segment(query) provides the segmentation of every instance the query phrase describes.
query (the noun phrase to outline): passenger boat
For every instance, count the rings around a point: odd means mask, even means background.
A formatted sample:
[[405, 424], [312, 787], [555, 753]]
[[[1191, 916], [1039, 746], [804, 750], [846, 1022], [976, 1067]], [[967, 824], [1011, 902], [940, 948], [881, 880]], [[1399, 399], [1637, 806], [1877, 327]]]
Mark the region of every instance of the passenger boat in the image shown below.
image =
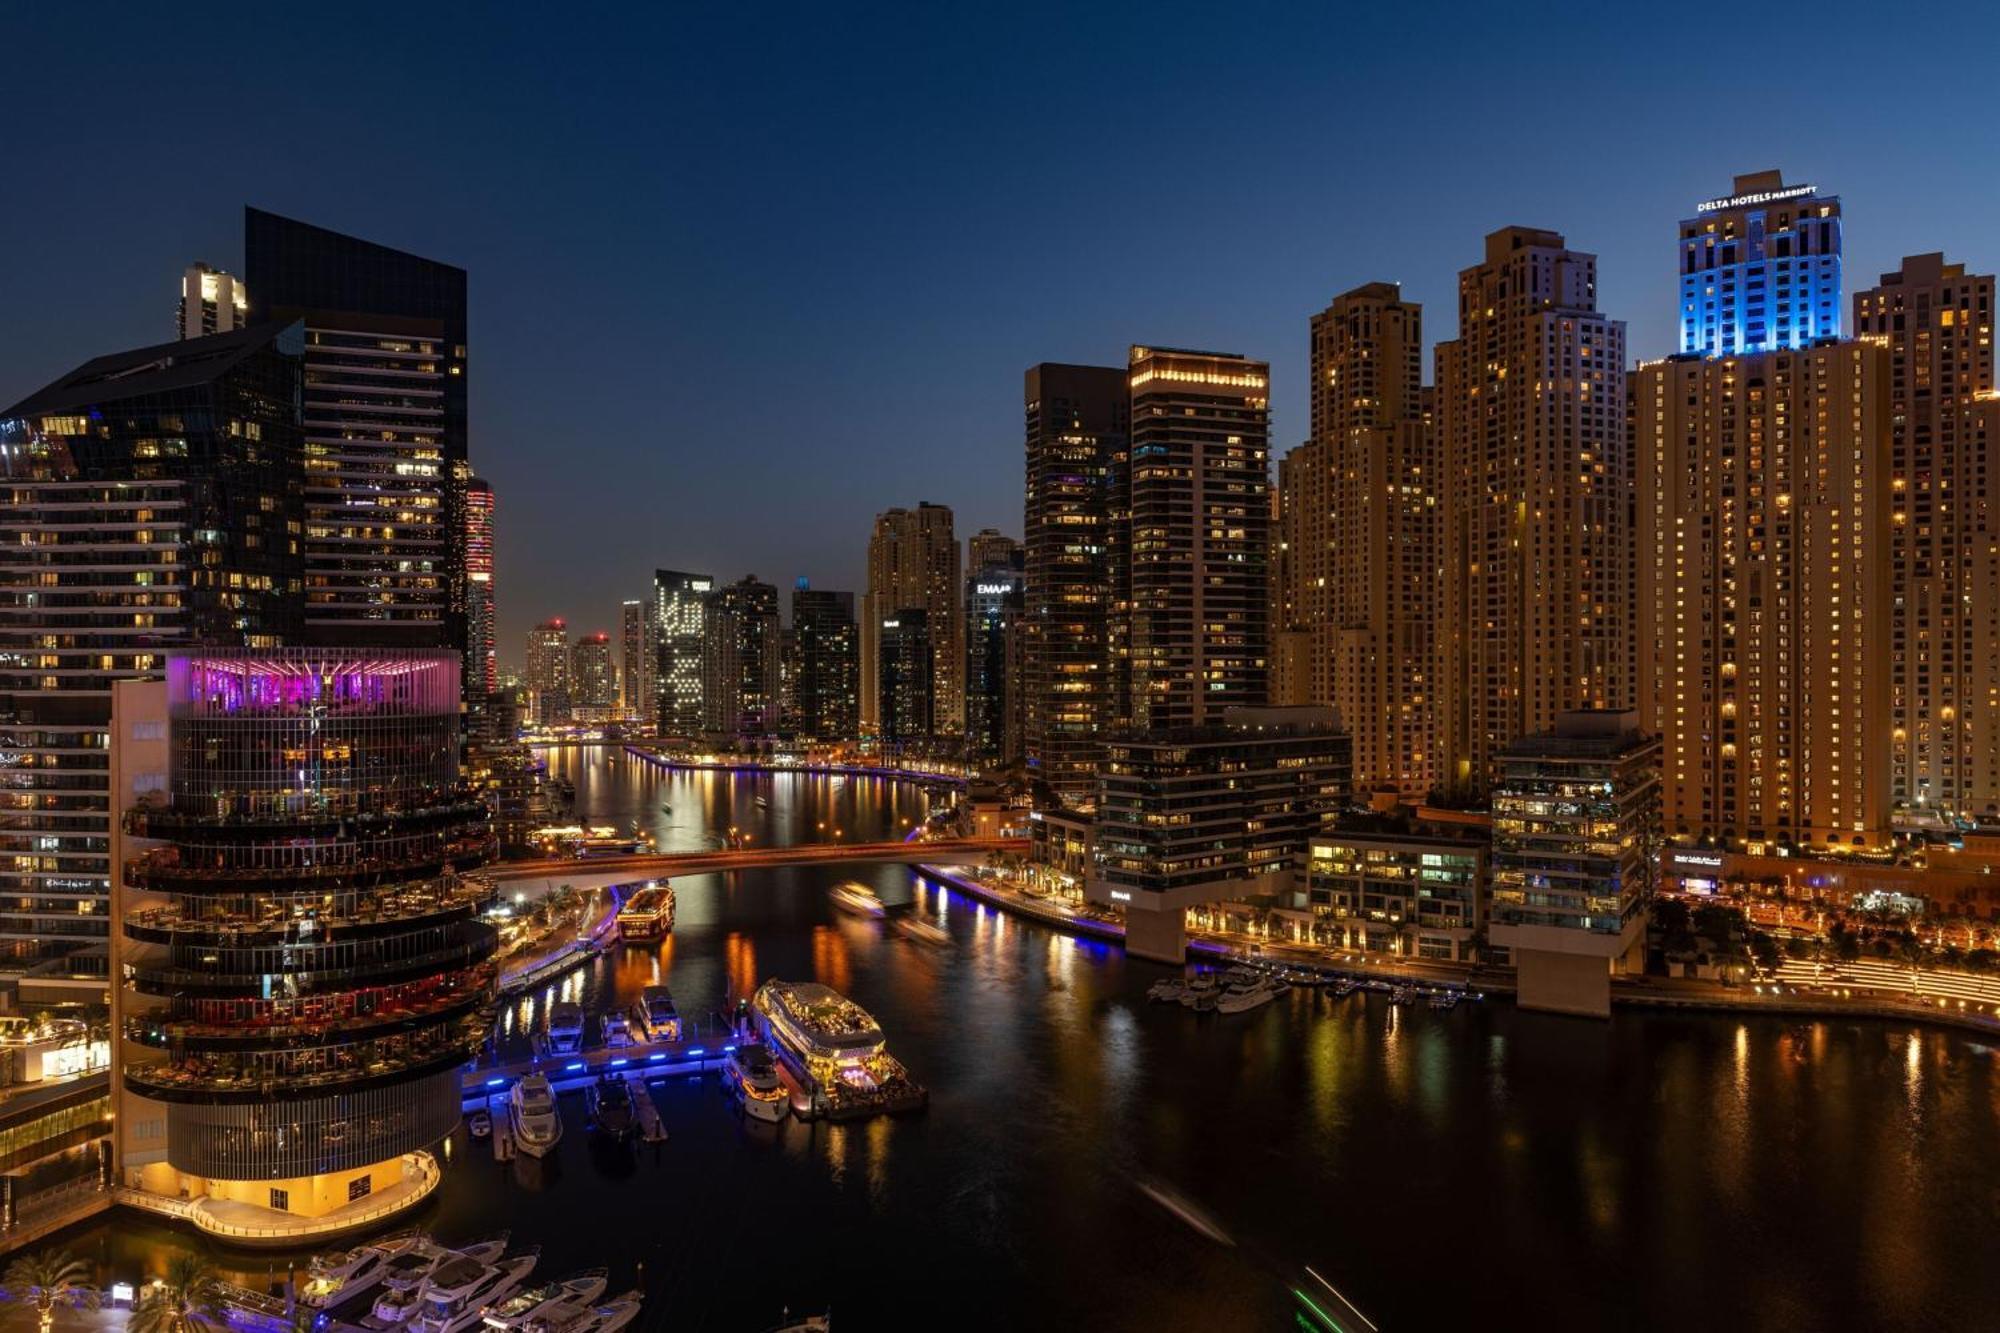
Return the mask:
[[631, 1290], [607, 1303], [592, 1305], [580, 1302], [564, 1301], [532, 1318], [524, 1325], [523, 1333], [615, 1333], [629, 1324], [639, 1313], [643, 1299], [641, 1291]]
[[537, 1263], [538, 1254], [533, 1252], [486, 1263], [462, 1255], [451, 1258], [426, 1280], [415, 1315], [407, 1322], [412, 1333], [459, 1333], [480, 1323], [484, 1306], [509, 1296], [527, 1277]]
[[878, 895], [871, 889], [857, 881], [840, 882], [830, 892], [830, 900], [835, 907], [855, 915], [879, 919], [884, 915], [885, 907]]
[[785, 1116], [787, 1108], [787, 1093], [780, 1078], [770, 1048], [761, 1043], [743, 1043], [727, 1054], [724, 1069], [725, 1088], [751, 1118], [775, 1123]]
[[576, 1054], [581, 1051], [584, 1039], [585, 1016], [581, 1006], [572, 1002], [558, 1001], [549, 1008], [546, 1028], [549, 1052], [554, 1055]]
[[487, 1328], [513, 1333], [564, 1304], [587, 1306], [601, 1297], [607, 1286], [608, 1269], [599, 1268], [586, 1271], [564, 1281], [547, 1283], [518, 1291], [501, 1302], [487, 1304], [483, 1312], [483, 1322]]
[[333, 1303], [344, 1294], [357, 1293], [376, 1281], [394, 1258], [415, 1247], [422, 1239], [416, 1232], [406, 1232], [339, 1251], [314, 1256], [310, 1261], [308, 1272], [298, 1291], [299, 1302], [320, 1308]]
[[630, 1136], [637, 1125], [631, 1086], [622, 1073], [606, 1072], [585, 1091], [592, 1124], [601, 1133], [620, 1141]]
[[896, 918], [895, 927], [899, 933], [916, 942], [934, 946], [942, 946], [951, 944], [951, 937], [946, 930], [935, 922], [912, 913], [903, 913]]
[[873, 1018], [864, 1009], [828, 987], [814, 983], [771, 980], [759, 987], [751, 1005], [771, 1051], [811, 1086], [816, 1101], [834, 1118], [918, 1108], [927, 1103], [927, 1094], [886, 1051], [884, 1036]]
[[582, 860], [592, 857], [641, 854], [652, 850], [652, 839], [641, 831], [623, 834], [608, 826], [591, 827], [575, 844], [575, 855]]
[[503, 1233], [496, 1237], [451, 1250], [423, 1238], [391, 1259], [381, 1272], [381, 1288], [362, 1324], [373, 1330], [400, 1328], [416, 1312], [421, 1294], [431, 1273], [456, 1258], [465, 1257], [481, 1263], [495, 1262], [505, 1251], [509, 1234]]
[[681, 1024], [673, 998], [668, 987], [662, 985], [646, 987], [630, 1012], [632, 1024], [646, 1042], [666, 1042], [679, 1041], [681, 1034]]
[[676, 902], [675, 893], [670, 884], [653, 882], [637, 890], [620, 908], [615, 918], [620, 938], [627, 942], [645, 942], [661, 939], [673, 929]]
[[551, 1086], [545, 1076], [538, 1072], [524, 1075], [510, 1091], [508, 1104], [516, 1146], [522, 1151], [539, 1158], [554, 1150], [561, 1137], [562, 1125]]

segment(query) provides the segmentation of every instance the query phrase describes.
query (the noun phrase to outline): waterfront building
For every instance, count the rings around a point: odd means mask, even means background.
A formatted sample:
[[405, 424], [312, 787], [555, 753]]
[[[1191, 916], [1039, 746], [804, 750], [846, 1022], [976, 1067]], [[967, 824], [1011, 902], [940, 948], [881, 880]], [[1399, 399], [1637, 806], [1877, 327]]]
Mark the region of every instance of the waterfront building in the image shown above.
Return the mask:
[[1654, 889], [1660, 843], [1660, 741], [1642, 730], [1636, 710], [1577, 710], [1561, 714], [1550, 731], [1513, 740], [1500, 751], [1500, 773], [1492, 792], [1492, 876], [1489, 935], [1496, 959], [1516, 966], [1521, 1007], [1603, 1016], [1609, 1013], [1609, 979], [1612, 972], [1641, 970], [1646, 906]]
[[1424, 410], [1422, 312], [1392, 284], [1370, 283], [1343, 294], [1312, 320], [1312, 436], [1280, 461], [1279, 587], [1275, 598], [1282, 617], [1282, 647], [1273, 653], [1274, 700], [1294, 704], [1333, 705], [1353, 738], [1356, 787], [1421, 798], [1437, 783], [1436, 625], [1442, 590], [1442, 471]]
[[655, 573], [653, 610], [658, 698], [658, 731], [662, 737], [690, 738], [701, 732], [707, 722], [703, 691], [705, 648], [706, 600], [715, 587], [713, 576], [662, 569]]
[[966, 580], [966, 757], [969, 763], [1003, 764], [1020, 757], [1020, 680], [1018, 662], [1024, 596], [1019, 544], [1008, 542], [1005, 547], [990, 544], [985, 554], [1000, 556], [1001, 563], [974, 564]]
[[176, 322], [177, 336], [183, 340], [236, 331], [249, 323], [247, 290], [242, 282], [229, 274], [198, 261], [187, 268], [182, 277]]
[[269, 646], [295, 637], [301, 629], [300, 563], [290, 537], [299, 517], [297, 402], [303, 343], [298, 326], [265, 325], [95, 358], [0, 414], [0, 757], [6, 795], [0, 809], [0, 960], [67, 959], [48, 966], [76, 973], [79, 999], [102, 996], [108, 955], [109, 842], [114, 813], [107, 784], [111, 692], [114, 681], [161, 672], [168, 649], [204, 644]]
[[1852, 341], [1741, 357], [1678, 357], [1638, 367], [1632, 381], [1633, 440], [1640, 459], [1638, 544], [1646, 580], [1638, 611], [1641, 723], [1663, 739], [1664, 823], [1669, 837], [1786, 846], [1878, 846], [1887, 840], [1890, 822], [1891, 509], [1888, 353], [1880, 347]]
[[617, 703], [618, 682], [610, 634], [601, 631], [580, 636], [571, 648], [570, 687], [572, 714], [579, 721], [600, 723], [609, 719]]
[[1679, 222], [1681, 354], [1734, 357], [1772, 350], [1803, 348], [1841, 333], [1841, 218], [1839, 197], [1819, 194], [1815, 185], [1785, 185], [1781, 171], [1764, 171], [1735, 177], [1731, 194], [1699, 203], [1695, 215]]
[[1231, 354], [1133, 346], [1129, 357], [1130, 423], [1129, 634], [1112, 633], [1125, 640], [1130, 663], [1131, 725], [1139, 731], [1203, 726], [1218, 721], [1229, 707], [1264, 705], [1268, 689], [1271, 512], [1268, 458], [1268, 364]]
[[704, 601], [702, 700], [705, 708], [704, 731], [713, 742], [726, 745], [774, 737], [780, 726], [781, 671], [779, 607], [777, 589], [751, 575], [715, 590]]
[[1491, 835], [1486, 819], [1403, 811], [1344, 815], [1333, 830], [1310, 839], [1299, 903], [1305, 913], [1303, 938], [1314, 943], [1407, 957], [1464, 962], [1475, 962], [1486, 916]]
[[1057, 800], [1076, 805], [1093, 799], [1103, 737], [1126, 715], [1122, 665], [1111, 640], [1112, 617], [1125, 595], [1120, 549], [1130, 404], [1125, 372], [1119, 368], [1044, 363], [1028, 368], [1024, 377], [1026, 456], [1024, 599], [1022, 646], [1024, 752], [1029, 770]]
[[466, 748], [467, 781], [483, 793], [490, 809], [499, 849], [503, 855], [533, 855], [539, 850], [531, 832], [552, 823], [552, 804], [547, 785], [547, 761], [539, 752], [525, 745], [507, 739], [473, 743]]
[[806, 578], [799, 579], [792, 595], [792, 627], [796, 641], [797, 727], [802, 736], [821, 741], [853, 740], [858, 732], [859, 700], [858, 628], [854, 617], [854, 598], [851, 592], [811, 588]]
[[254, 208], [245, 208], [245, 277], [254, 317], [304, 321], [305, 335], [303, 549], [307, 632], [318, 642], [347, 646], [376, 643], [468, 649], [466, 271]]
[[495, 931], [477, 918], [494, 892], [474, 871], [495, 852], [485, 804], [458, 774], [458, 650], [288, 648], [170, 654], [165, 681], [122, 685], [113, 729], [136, 740], [142, 753], [119, 756], [119, 791], [148, 790], [112, 842], [122, 866], [120, 984], [114, 996], [114, 1031], [124, 1050], [113, 1071], [119, 1184], [186, 1203], [185, 1217], [199, 1228], [279, 1245], [414, 1205], [428, 1194], [442, 1174], [434, 1153], [460, 1122], [460, 1068], [482, 1043], [493, 995]]
[[1631, 607], [1637, 595], [1631, 512], [1634, 478], [1625, 429], [1625, 326], [1596, 311], [1595, 256], [1568, 249], [1557, 232], [1510, 226], [1487, 236], [1483, 261], [1459, 274], [1459, 337], [1437, 345], [1435, 409], [1445, 487], [1443, 639], [1438, 681], [1444, 706], [1441, 786], [1467, 795], [1485, 791], [1497, 769], [1499, 752], [1513, 739], [1546, 730], [1568, 709], [1630, 706], [1634, 685]]
[[490, 483], [476, 477], [467, 482], [464, 533], [467, 622], [466, 666], [469, 698], [480, 701], [498, 689], [497, 634], [497, 590], [494, 576], [496, 499]]
[[1332, 709], [1323, 707], [1230, 709], [1205, 726], [1120, 733], [1107, 739], [1096, 812], [1096, 867], [1086, 892], [1091, 901], [1125, 909], [1128, 950], [1140, 956], [1179, 962], [1184, 951], [1183, 913], [1190, 906], [1227, 899], [1288, 893], [1310, 838], [1329, 827], [1350, 798], [1352, 763], [1350, 743]]
[[880, 658], [875, 676], [881, 693], [878, 703], [878, 733], [885, 747], [893, 749], [927, 744], [935, 734], [936, 685], [934, 644], [928, 613], [920, 608], [905, 608], [883, 619], [876, 636]]
[[861, 723], [863, 730], [880, 729], [884, 722], [878, 709], [885, 692], [876, 673], [884, 654], [878, 633], [885, 621], [908, 609], [924, 611], [934, 660], [930, 670], [933, 727], [939, 735], [958, 735], [963, 731], [964, 710], [962, 626], [960, 620], [960, 559], [950, 508], [925, 502], [914, 509], [894, 508], [877, 515], [867, 553], [867, 582], [861, 627]]
[[531, 721], [542, 727], [562, 725], [570, 721], [573, 703], [571, 672], [572, 664], [566, 621], [552, 617], [530, 630], [527, 639], [525, 659], [525, 684], [530, 693]]
[[619, 643], [620, 665], [618, 675], [620, 713], [627, 718], [652, 721], [657, 713], [656, 664], [651, 608], [645, 599], [631, 599], [621, 603], [620, 639]]
[[1911, 822], [2000, 817], [2000, 515], [1995, 514], [1994, 444], [2000, 437], [1993, 342], [1995, 279], [1933, 253], [1908, 257], [1875, 288], [1855, 294], [1854, 333], [1859, 339], [1888, 348], [1889, 508], [1887, 535], [1891, 799]]

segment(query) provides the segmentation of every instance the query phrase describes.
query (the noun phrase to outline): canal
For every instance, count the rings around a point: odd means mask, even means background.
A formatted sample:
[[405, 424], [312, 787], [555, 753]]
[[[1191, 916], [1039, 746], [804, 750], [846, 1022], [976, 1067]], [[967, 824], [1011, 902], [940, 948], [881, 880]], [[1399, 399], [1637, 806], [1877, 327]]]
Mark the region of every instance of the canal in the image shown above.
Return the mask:
[[[1888, 1024], [1625, 1013], [1605, 1023], [1522, 1014], [1497, 1001], [1441, 1013], [1301, 991], [1245, 1016], [1202, 1015], [1145, 1001], [1162, 969], [977, 906], [899, 866], [769, 870], [678, 879], [679, 922], [665, 943], [615, 952], [503, 1015], [504, 1040], [519, 1040], [555, 994], [601, 1009], [665, 981], [687, 1014], [721, 1009], [768, 977], [819, 980], [848, 994], [877, 1016], [895, 1053], [933, 1093], [927, 1114], [841, 1126], [746, 1124], [729, 1110], [712, 1075], [654, 1084], [668, 1143], [614, 1151], [590, 1138], [579, 1097], [564, 1097], [567, 1133], [553, 1158], [496, 1164], [485, 1144], [454, 1138], [445, 1186], [417, 1219], [448, 1242], [510, 1228], [516, 1243], [540, 1245], [542, 1276], [608, 1264], [615, 1290], [644, 1281], [648, 1329], [755, 1330], [791, 1309], [833, 1308], [840, 1328], [1229, 1330], [1296, 1328], [1309, 1264], [1386, 1330], [1447, 1328], [1819, 1330], [1995, 1326], [1986, 1281], [2000, 1255], [2000, 1090], [1992, 1048], [1964, 1037]], [[559, 754], [591, 821], [651, 826], [663, 849], [701, 846], [733, 824], [757, 841], [881, 838], [924, 816], [921, 792], [873, 779], [661, 773], [611, 750]], [[129, 1216], [73, 1234], [63, 1242], [120, 1279], [156, 1272], [188, 1236]], [[949, 945], [928, 945], [829, 909], [827, 889], [855, 877], [945, 927]], [[260, 1285], [285, 1262], [217, 1251], [218, 1265]]]

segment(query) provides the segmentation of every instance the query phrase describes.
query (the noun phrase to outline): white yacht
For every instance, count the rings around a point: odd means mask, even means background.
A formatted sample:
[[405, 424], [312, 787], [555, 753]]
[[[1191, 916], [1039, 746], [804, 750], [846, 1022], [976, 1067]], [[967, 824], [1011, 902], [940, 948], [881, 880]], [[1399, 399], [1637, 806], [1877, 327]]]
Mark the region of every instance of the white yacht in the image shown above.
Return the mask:
[[646, 987], [642, 992], [641, 998], [632, 1008], [630, 1018], [646, 1042], [671, 1042], [680, 1040], [681, 1025], [670, 989], [663, 985]]
[[726, 1092], [739, 1103], [746, 1114], [758, 1120], [777, 1122], [786, 1115], [788, 1098], [769, 1047], [760, 1042], [740, 1044], [726, 1056], [723, 1074]]
[[344, 1294], [356, 1293], [376, 1281], [395, 1257], [416, 1246], [423, 1239], [413, 1231], [363, 1244], [348, 1250], [316, 1255], [311, 1259], [308, 1273], [298, 1289], [298, 1301], [310, 1306], [323, 1307], [336, 1301]]
[[1216, 998], [1215, 1007], [1220, 1013], [1240, 1013], [1259, 1007], [1276, 998], [1276, 993], [1262, 976], [1233, 977]]
[[485, 1305], [506, 1298], [524, 1281], [537, 1263], [537, 1255], [532, 1252], [486, 1264], [465, 1256], [455, 1256], [440, 1267], [426, 1281], [418, 1303], [418, 1309], [407, 1325], [413, 1333], [459, 1333], [478, 1324]]
[[628, 1047], [635, 1044], [628, 1015], [624, 1010], [612, 1009], [604, 1014], [602, 1018], [603, 1039], [605, 1047], [614, 1049]]
[[524, 1327], [523, 1333], [615, 1333], [633, 1321], [639, 1313], [643, 1299], [641, 1291], [631, 1290], [610, 1302], [593, 1306], [582, 1302], [563, 1301], [530, 1319]]
[[1201, 1011], [1211, 1010], [1216, 1007], [1220, 988], [1214, 972], [1202, 972], [1189, 977], [1178, 998], [1181, 1005]]
[[412, 1246], [390, 1259], [380, 1271], [381, 1289], [368, 1314], [361, 1322], [366, 1327], [377, 1330], [399, 1328], [416, 1312], [423, 1289], [433, 1272], [457, 1258], [469, 1258], [481, 1264], [493, 1263], [504, 1253], [508, 1238], [505, 1232], [497, 1237], [453, 1251], [420, 1236]]
[[536, 1157], [545, 1156], [554, 1149], [561, 1137], [562, 1123], [556, 1106], [554, 1094], [546, 1076], [538, 1072], [525, 1075], [510, 1090], [508, 1102], [509, 1114], [516, 1145], [521, 1151]]
[[608, 1269], [599, 1268], [587, 1271], [567, 1280], [522, 1289], [498, 1303], [488, 1303], [483, 1312], [483, 1321], [487, 1328], [506, 1331], [523, 1330], [531, 1321], [565, 1303], [586, 1307], [601, 1298], [607, 1286]]
[[556, 1002], [549, 1010], [547, 1025], [548, 1044], [551, 1055], [567, 1055], [579, 1053], [583, 1047], [585, 1017], [581, 1005], [569, 1002]]

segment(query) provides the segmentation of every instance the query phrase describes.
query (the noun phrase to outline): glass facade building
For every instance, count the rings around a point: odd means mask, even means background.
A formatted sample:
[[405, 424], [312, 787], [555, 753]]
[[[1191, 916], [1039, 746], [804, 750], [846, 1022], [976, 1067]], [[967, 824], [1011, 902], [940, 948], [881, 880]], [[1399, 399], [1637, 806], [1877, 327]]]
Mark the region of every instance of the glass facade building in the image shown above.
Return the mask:
[[798, 731], [805, 736], [822, 740], [852, 740], [858, 732], [858, 634], [852, 592], [810, 588], [802, 578], [792, 594], [792, 628], [794, 633]]

